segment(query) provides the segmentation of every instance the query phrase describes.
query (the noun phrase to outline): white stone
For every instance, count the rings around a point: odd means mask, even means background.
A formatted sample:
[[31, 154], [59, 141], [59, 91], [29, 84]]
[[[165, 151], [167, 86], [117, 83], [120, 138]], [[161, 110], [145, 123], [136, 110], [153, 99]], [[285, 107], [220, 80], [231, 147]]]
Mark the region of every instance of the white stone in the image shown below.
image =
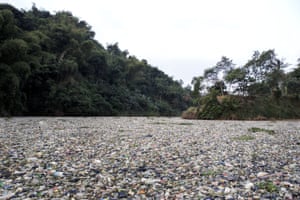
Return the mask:
[[269, 175], [267, 172], [259, 172], [257, 175], [258, 178], [264, 178]]
[[254, 186], [255, 185], [251, 182], [247, 182], [245, 185], [245, 189], [248, 191], [250, 191]]

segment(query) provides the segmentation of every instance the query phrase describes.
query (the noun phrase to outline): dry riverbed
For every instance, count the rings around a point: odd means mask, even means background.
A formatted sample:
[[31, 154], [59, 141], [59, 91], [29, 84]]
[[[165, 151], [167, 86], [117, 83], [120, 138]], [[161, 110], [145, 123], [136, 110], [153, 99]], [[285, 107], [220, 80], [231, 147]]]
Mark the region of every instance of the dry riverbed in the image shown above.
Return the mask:
[[300, 121], [190, 121], [177, 118], [137, 117], [116, 117], [54, 118], [40, 117], [38, 118], [0, 118], [0, 200], [9, 199], [162, 199], [300, 199]]

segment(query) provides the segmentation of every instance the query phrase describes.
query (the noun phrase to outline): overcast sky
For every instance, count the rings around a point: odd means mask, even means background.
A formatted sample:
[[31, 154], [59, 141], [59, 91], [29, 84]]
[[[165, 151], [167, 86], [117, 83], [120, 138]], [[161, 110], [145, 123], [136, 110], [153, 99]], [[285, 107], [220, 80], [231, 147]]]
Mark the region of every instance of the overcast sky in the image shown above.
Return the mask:
[[131, 55], [134, 55], [140, 59], [145, 59], [152, 65], [157, 67], [177, 80], [182, 79], [186, 85], [191, 82], [192, 78], [203, 74], [204, 69], [214, 66], [221, 58], [221, 56], [226, 56], [233, 60], [238, 66], [244, 64], [252, 55], [254, 50], [262, 51], [274, 48], [279, 58], [283, 58], [294, 67], [300, 55], [300, 0], [146, 0], [49, 0], [0, 0], [0, 2], [10, 3], [16, 7], [28, 10], [34, 1], [37, 8], [52, 12], [64, 10], [72, 12], [74, 16], [86, 21], [96, 33], [95, 38], [104, 46], [117, 42], [122, 50], [127, 49]]

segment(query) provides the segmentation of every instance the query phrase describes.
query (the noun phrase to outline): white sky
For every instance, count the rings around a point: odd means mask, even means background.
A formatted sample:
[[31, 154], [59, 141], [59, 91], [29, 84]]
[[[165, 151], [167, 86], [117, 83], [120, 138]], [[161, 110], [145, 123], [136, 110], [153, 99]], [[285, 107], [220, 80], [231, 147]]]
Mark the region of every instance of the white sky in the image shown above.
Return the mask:
[[236, 65], [243, 65], [252, 55], [254, 50], [262, 51], [274, 48], [279, 58], [283, 58], [294, 67], [300, 55], [300, 0], [146, 0], [54, 0], [0, 0], [1, 3], [9, 3], [18, 8], [30, 9], [34, 1], [37, 8], [52, 12], [64, 10], [72, 12], [74, 16], [86, 21], [96, 33], [96, 39], [105, 46], [109, 44], [118, 42], [122, 50], [127, 49], [131, 55], [135, 55], [140, 59], [145, 59], [152, 65], [157, 67], [177, 80], [182, 79], [185, 84], [189, 84], [194, 76], [202, 75], [204, 69], [214, 66], [221, 58], [221, 56], [226, 56], [233, 60]]

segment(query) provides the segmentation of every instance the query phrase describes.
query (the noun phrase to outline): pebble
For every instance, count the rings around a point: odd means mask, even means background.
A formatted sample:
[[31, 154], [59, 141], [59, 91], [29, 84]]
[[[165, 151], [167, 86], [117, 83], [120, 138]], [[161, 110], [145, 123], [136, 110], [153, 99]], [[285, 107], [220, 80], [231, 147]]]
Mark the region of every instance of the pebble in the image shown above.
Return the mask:
[[0, 200], [7, 200], [12, 198], [15, 194], [16, 193], [10, 192], [9, 193], [0, 195]]
[[[16, 117], [9, 120], [0, 117], [0, 200], [9, 199], [157, 199], [225, 199], [229, 200], [238, 199], [300, 199], [300, 142], [300, 123], [296, 121], [187, 121], [179, 118], [155, 117], [87, 117], [83, 118], [61, 117]], [[248, 131], [252, 126], [276, 131], [277, 135], [272, 135], [262, 132], [252, 133]], [[249, 134], [253, 135], [254, 140], [244, 141], [242, 137]], [[278, 189], [270, 192], [273, 187]]]
[[248, 182], [245, 184], [245, 188], [248, 192], [249, 191], [254, 188], [254, 184], [252, 182]]
[[292, 200], [293, 199], [293, 195], [291, 193], [287, 193], [284, 195], [284, 199], [287, 200]]
[[265, 172], [259, 172], [257, 175], [257, 177], [262, 179], [267, 177], [269, 174]]
[[60, 172], [56, 171], [51, 174], [55, 177], [63, 177], [64, 176], [63, 172]]

